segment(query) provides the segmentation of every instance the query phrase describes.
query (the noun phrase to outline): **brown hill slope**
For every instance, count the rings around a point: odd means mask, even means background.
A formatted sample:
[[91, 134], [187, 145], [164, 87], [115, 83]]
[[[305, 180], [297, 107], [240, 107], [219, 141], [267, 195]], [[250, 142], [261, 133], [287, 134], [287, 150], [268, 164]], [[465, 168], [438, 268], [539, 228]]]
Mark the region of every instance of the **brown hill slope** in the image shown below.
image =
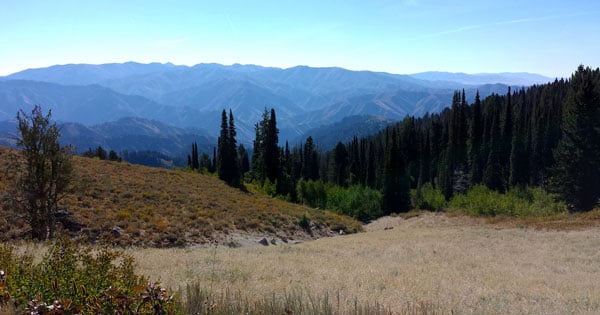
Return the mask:
[[[77, 224], [64, 224], [72, 229], [64, 232], [72, 236], [88, 236], [89, 240], [108, 239], [119, 244], [153, 246], [174, 246], [215, 243], [236, 245], [260, 237], [278, 238], [279, 242], [290, 239], [301, 240], [331, 235], [337, 231], [356, 232], [362, 229], [360, 223], [352, 219], [328, 212], [294, 204], [256, 194], [244, 192], [229, 187], [216, 178], [195, 173], [162, 169], [129, 164], [74, 157], [74, 189], [63, 202], [70, 215], [68, 219]], [[10, 183], [4, 171], [0, 180], [0, 192], [3, 201], [0, 210], [0, 240], [26, 238], [29, 228], [22, 214], [16, 213], [9, 206], [7, 193]], [[8, 165], [9, 155], [18, 152], [0, 146], [0, 165]], [[299, 223], [304, 215], [310, 219], [310, 231], [303, 229]]]

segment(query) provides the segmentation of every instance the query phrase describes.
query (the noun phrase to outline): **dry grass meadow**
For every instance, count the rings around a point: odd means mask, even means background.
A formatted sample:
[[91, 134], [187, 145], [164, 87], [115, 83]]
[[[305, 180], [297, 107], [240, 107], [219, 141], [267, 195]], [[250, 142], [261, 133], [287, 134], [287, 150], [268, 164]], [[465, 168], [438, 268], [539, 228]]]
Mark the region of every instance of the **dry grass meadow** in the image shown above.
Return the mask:
[[131, 253], [137, 260], [140, 272], [173, 288], [197, 281], [217, 294], [225, 294], [227, 290], [239, 292], [250, 300], [299, 291], [318, 296], [327, 295], [344, 310], [351, 310], [353, 303], [379, 303], [394, 313], [404, 313], [421, 305], [434, 313], [473, 314], [600, 314], [600, 227], [589, 227], [580, 230], [558, 231], [500, 227], [464, 217], [450, 217], [444, 214], [424, 213], [408, 219], [387, 217], [370, 224], [365, 233], [327, 238], [295, 245], [259, 246], [236, 248], [132, 249]]

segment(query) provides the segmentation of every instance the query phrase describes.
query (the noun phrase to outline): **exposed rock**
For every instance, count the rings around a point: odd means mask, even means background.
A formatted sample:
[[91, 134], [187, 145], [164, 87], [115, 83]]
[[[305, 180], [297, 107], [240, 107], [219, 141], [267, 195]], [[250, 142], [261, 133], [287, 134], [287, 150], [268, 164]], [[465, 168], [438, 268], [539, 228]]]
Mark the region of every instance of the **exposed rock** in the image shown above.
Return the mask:
[[69, 212], [67, 208], [61, 208], [63, 209], [58, 209], [54, 215], [58, 222], [62, 224], [64, 228], [72, 232], [77, 232], [81, 230], [83, 226], [78, 222], [77, 221], [75, 217]]
[[272, 238], [274, 239], [271, 239], [270, 243], [273, 245], [277, 245], [276, 240], [277, 239]]
[[112, 235], [116, 238], [117, 238], [121, 237], [122, 233], [122, 229], [120, 227], [116, 226], [115, 226], [111, 228]]
[[226, 245], [231, 248], [237, 248], [243, 246], [239, 243], [234, 241], [231, 241], [226, 244]]
[[264, 238], [260, 240], [259, 243], [265, 246], [268, 246], [269, 244], [268, 240], [265, 238]]
[[285, 236], [279, 236], [279, 237], [283, 243], [288, 243], [288, 238]]

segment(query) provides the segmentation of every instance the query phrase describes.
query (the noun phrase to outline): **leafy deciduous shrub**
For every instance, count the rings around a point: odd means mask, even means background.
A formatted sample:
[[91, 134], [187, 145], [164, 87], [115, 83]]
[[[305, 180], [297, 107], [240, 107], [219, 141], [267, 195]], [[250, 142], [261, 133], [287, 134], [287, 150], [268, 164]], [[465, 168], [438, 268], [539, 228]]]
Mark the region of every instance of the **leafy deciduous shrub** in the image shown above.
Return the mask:
[[411, 203], [418, 209], [438, 211], [447, 208], [448, 204], [444, 196], [440, 190], [433, 188], [432, 184], [428, 182], [424, 184], [421, 188], [420, 193], [416, 190], [411, 190]]
[[464, 195], [456, 195], [450, 202], [451, 207], [459, 209], [467, 214], [477, 216], [495, 216], [502, 215], [520, 217], [542, 217], [554, 215], [567, 212], [566, 207], [564, 203], [555, 201], [555, 196], [546, 192], [540, 188], [529, 188], [515, 189], [511, 190], [505, 194], [501, 194], [488, 188], [483, 185], [476, 185]]
[[319, 180], [315, 181], [311, 180], [300, 180], [297, 185], [297, 193], [298, 199], [300, 203], [308, 205], [314, 208], [325, 208], [327, 205], [327, 191], [326, 184]]
[[381, 193], [379, 191], [359, 185], [355, 185], [348, 188], [344, 188], [339, 186], [330, 186], [327, 190], [327, 208], [339, 213], [353, 217], [364, 222], [380, 217], [383, 213], [381, 209], [382, 197]]
[[54, 242], [40, 263], [34, 264], [32, 255], [16, 255], [13, 249], [7, 245], [0, 247], [0, 269], [6, 274], [1, 288], [4, 298], [10, 297], [10, 301], [18, 308], [30, 314], [100, 314], [172, 314], [177, 312], [177, 306], [173, 299], [158, 283], [148, 283], [144, 277], [135, 274], [133, 258], [104, 246], [95, 252], [92, 248], [77, 246], [71, 240], [64, 239]]

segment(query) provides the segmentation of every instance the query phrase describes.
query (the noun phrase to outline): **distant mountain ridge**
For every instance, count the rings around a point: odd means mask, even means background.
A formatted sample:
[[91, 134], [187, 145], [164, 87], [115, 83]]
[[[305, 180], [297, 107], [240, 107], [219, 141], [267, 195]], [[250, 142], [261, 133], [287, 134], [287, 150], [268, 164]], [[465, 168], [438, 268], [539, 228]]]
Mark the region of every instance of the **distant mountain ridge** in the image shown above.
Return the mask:
[[285, 69], [246, 65], [199, 64], [191, 67], [157, 63], [145, 64], [129, 62], [103, 65], [72, 64], [25, 70], [0, 79], [0, 121], [14, 119], [17, 109], [29, 109], [36, 104], [53, 111], [53, 117], [60, 121], [92, 126], [115, 121], [125, 117], [137, 117], [183, 128], [187, 127], [206, 130], [206, 137], [218, 136], [220, 113], [223, 109], [233, 109], [240, 143], [251, 144], [254, 137], [254, 124], [259, 121], [264, 110], [272, 107], [276, 110], [281, 142], [308, 136], [307, 131], [340, 122], [348, 116], [365, 117], [379, 116], [392, 121], [401, 119], [407, 115], [419, 116], [429, 112], [437, 112], [450, 105], [452, 93], [456, 90], [465, 89], [468, 99], [472, 100], [478, 89], [483, 98], [492, 93], [505, 93], [509, 85], [519, 87], [541, 82], [546, 77], [530, 74], [496, 74], [474, 75], [431, 72], [409, 75], [364, 71], [352, 71], [337, 67], [317, 68], [302, 66]]
[[523, 72], [517, 73], [484, 73], [470, 74], [445, 72], [431, 71], [429, 72], [425, 72], [413, 74], [410, 76], [420, 79], [429, 81], [456, 82], [464, 84], [476, 85], [491, 84], [501, 84], [521, 86], [530, 86], [534, 84], [540, 84], [547, 83], [553, 80], [553, 78], [546, 77], [541, 75]]
[[[180, 128], [164, 124], [158, 121], [132, 117], [126, 117], [116, 121], [90, 126], [70, 122], [57, 124], [61, 133], [60, 143], [64, 145], [73, 145], [78, 153], [85, 151], [89, 148], [93, 150], [99, 146], [107, 150], [113, 150], [117, 152], [130, 151], [155, 151], [169, 156], [180, 157], [185, 156], [191, 152], [191, 144], [196, 141], [200, 152], [211, 154], [217, 140], [204, 130], [187, 128]], [[7, 146], [14, 146], [14, 140], [17, 136], [17, 123], [13, 121], [0, 122], [0, 145]]]

